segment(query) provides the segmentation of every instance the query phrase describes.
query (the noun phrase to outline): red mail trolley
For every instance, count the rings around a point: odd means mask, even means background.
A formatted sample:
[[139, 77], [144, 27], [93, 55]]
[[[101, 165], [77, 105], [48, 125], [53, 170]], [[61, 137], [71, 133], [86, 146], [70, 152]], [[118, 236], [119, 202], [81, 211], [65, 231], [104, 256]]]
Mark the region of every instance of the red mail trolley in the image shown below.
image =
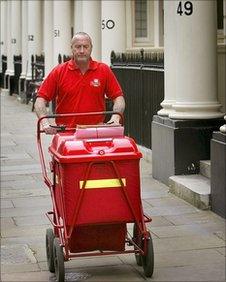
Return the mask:
[[[45, 118], [55, 118], [87, 115], [87, 113], [72, 114], [64, 114], [50, 115], [39, 119], [37, 125], [37, 140], [44, 182], [49, 188], [52, 201], [52, 210], [46, 213], [53, 227], [46, 230], [46, 249], [48, 268], [50, 272], [55, 272], [57, 281], [64, 281], [65, 277], [64, 262], [74, 258], [89, 256], [98, 256], [134, 253], [137, 264], [142, 266], [146, 277], [152, 277], [154, 266], [154, 255], [152, 238], [150, 232], [146, 227], [146, 223], [152, 219], [143, 213], [140, 191], [140, 180], [139, 163], [142, 156], [133, 139], [124, 135], [124, 126], [99, 125], [95, 126], [78, 126], [74, 128], [56, 127], [60, 130], [53, 138], [48, 150], [51, 156], [48, 172], [43, 150], [42, 139], [41, 120]], [[95, 112], [88, 115], [111, 114], [117, 112]], [[130, 232], [131, 222], [134, 229]]]

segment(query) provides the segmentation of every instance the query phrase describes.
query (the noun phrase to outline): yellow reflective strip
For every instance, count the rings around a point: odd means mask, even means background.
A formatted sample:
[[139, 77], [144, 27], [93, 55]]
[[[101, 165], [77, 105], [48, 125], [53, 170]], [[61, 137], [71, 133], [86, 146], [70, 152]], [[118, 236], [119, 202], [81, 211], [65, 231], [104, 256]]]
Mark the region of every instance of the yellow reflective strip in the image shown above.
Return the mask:
[[[87, 180], [85, 187], [85, 189], [102, 188], [108, 188], [117, 187], [121, 187], [121, 183], [120, 183], [119, 179], [115, 178], [117, 179], [107, 179], [91, 180]], [[83, 185], [84, 181], [79, 181], [80, 189], [84, 186]], [[122, 178], [122, 181], [125, 186], [126, 184], [126, 179], [124, 178]]]

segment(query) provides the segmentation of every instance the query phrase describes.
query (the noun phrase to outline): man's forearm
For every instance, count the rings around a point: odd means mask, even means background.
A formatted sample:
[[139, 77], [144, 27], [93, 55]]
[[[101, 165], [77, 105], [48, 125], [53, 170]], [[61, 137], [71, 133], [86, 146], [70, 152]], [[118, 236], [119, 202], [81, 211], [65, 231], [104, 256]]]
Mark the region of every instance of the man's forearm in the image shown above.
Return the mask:
[[118, 112], [123, 113], [125, 108], [125, 101], [123, 96], [121, 96], [117, 97], [116, 99], [114, 99], [113, 103], [114, 103], [113, 107], [113, 111], [114, 111]]
[[42, 98], [38, 97], [36, 100], [35, 105], [35, 111], [38, 118], [40, 118], [47, 115], [46, 101]]

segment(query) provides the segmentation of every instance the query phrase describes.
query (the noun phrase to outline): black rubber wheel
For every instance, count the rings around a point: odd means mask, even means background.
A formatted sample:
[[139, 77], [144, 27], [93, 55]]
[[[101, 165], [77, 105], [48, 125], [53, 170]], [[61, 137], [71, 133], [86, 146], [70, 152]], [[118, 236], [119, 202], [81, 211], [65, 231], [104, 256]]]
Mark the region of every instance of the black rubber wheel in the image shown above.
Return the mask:
[[151, 239], [148, 239], [147, 244], [147, 252], [145, 256], [141, 256], [142, 260], [143, 270], [144, 268], [144, 273], [146, 277], [151, 277], [153, 273], [154, 269], [154, 252], [152, 238], [150, 233], [149, 238]]
[[[141, 234], [139, 237], [139, 229], [138, 229], [136, 224], [134, 224], [133, 229], [133, 239], [138, 246], [141, 247]], [[142, 259], [140, 253], [135, 253], [135, 256], [136, 262], [138, 266], [142, 266]], [[135, 246], [134, 249], [136, 249]]]
[[46, 231], [46, 249], [47, 263], [49, 271], [53, 273], [55, 272], [54, 263], [53, 246], [53, 244], [55, 236], [52, 229], [50, 228], [49, 227]]
[[56, 279], [57, 282], [64, 282], [65, 280], [65, 275], [64, 260], [63, 249], [60, 245], [60, 243], [59, 238], [55, 238], [54, 241], [54, 249], [53, 247], [54, 253], [54, 263]]

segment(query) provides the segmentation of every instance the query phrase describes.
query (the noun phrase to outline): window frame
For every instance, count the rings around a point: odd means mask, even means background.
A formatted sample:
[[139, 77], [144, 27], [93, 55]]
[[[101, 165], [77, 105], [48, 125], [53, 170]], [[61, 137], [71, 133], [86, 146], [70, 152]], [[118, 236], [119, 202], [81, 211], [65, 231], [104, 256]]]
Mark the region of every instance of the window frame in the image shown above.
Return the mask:
[[132, 3], [131, 7], [132, 9], [131, 13], [132, 15], [132, 39], [133, 45], [134, 47], [145, 46], [154, 46], [154, 1], [145, 0], [147, 1], [147, 37], [136, 37], [135, 34], [135, 27], [136, 29], [135, 23], [136, 25], [135, 16], [135, 1], [137, 0], [133, 0]]

